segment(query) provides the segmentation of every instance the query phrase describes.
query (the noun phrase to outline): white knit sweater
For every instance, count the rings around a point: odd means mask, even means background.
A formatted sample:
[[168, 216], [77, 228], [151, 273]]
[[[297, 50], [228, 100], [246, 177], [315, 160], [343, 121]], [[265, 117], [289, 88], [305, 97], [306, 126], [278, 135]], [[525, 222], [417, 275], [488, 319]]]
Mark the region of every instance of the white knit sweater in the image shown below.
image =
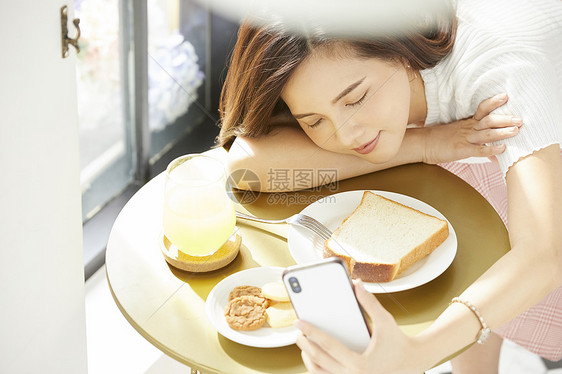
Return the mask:
[[562, 0], [459, 0], [457, 6], [458, 28], [454, 47], [451, 53], [434, 68], [420, 71], [424, 81], [428, 110], [426, 125], [446, 123], [472, 116], [482, 100], [501, 93], [507, 93], [509, 97], [508, 103], [497, 109], [494, 113], [511, 114], [523, 118], [523, 125], [517, 137], [501, 141], [507, 145], [505, 153], [497, 157], [504, 177], [509, 167], [521, 158], [547, 146], [562, 142]]

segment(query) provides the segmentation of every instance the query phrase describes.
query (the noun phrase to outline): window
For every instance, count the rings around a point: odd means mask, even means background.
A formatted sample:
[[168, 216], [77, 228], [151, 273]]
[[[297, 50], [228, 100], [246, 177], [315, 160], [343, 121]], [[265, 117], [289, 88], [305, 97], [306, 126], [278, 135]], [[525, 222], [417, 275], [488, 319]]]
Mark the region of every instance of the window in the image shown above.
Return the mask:
[[121, 192], [126, 186], [132, 182], [134, 173], [132, 136], [124, 109], [125, 96], [122, 75], [123, 54], [119, 43], [119, 3], [115, 0], [84, 0], [75, 2], [75, 16], [81, 19], [80, 25], [82, 32], [80, 42], [81, 50], [77, 58], [77, 83], [81, 169], [80, 180], [82, 191], [82, 201], [83, 221], [87, 221], [112, 198]]
[[76, 0], [75, 5], [75, 16], [81, 19], [81, 50], [77, 62], [77, 76], [81, 162], [81, 183], [83, 195], [83, 222], [87, 221], [112, 199], [132, 183], [147, 178], [145, 171], [179, 140], [205, 119], [209, 102], [204, 69], [208, 55], [209, 13], [197, 3], [181, 0], [150, 0], [146, 2], [109, 0]]
[[197, 3], [162, 0], [148, 0], [148, 87], [150, 142], [150, 159], [154, 162], [165, 151], [205, 118], [206, 107], [208, 107], [208, 91], [203, 83], [205, 76], [202, 67], [207, 66], [208, 34], [208, 12]]
[[[218, 129], [214, 125], [217, 119], [217, 108], [219, 87], [218, 80], [224, 69], [228, 50], [223, 42], [236, 34], [237, 25], [211, 14], [205, 7], [192, 0], [75, 0], [75, 17], [81, 19], [80, 52], [77, 59], [77, 76], [84, 241], [86, 278], [103, 264], [105, 247], [113, 221], [124, 203], [150, 177], [150, 173], [158, 172], [174, 155], [201, 151], [210, 147]], [[211, 22], [216, 20], [217, 40], [212, 56], [218, 60], [215, 67], [211, 70]], [[211, 71], [217, 76], [210, 85]], [[200, 147], [195, 150], [193, 138]]]

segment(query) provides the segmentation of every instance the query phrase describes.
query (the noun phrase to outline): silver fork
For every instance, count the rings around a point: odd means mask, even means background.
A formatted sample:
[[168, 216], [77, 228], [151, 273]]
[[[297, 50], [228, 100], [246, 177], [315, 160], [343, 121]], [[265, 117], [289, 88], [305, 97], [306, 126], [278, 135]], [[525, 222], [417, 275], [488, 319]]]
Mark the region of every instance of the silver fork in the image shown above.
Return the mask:
[[308, 229], [323, 239], [327, 240], [331, 238], [332, 232], [321, 223], [315, 219], [309, 216], [299, 213], [289, 217], [285, 219], [277, 220], [262, 219], [257, 217], [244, 214], [245, 213], [236, 212], [236, 217], [263, 223], [272, 223], [270, 224], [286, 223], [292, 225], [300, 226]]

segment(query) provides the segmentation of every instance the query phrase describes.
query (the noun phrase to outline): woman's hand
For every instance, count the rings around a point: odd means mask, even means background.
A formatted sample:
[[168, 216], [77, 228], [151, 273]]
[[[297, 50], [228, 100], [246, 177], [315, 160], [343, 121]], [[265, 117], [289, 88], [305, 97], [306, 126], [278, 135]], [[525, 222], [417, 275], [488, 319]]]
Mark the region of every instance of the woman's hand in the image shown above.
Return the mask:
[[505, 104], [508, 100], [507, 94], [501, 94], [482, 101], [473, 117], [442, 125], [424, 128], [425, 134], [425, 149], [422, 162], [433, 164], [449, 162], [470, 157], [489, 157], [504, 153], [505, 145], [494, 145], [489, 143], [503, 140], [517, 135], [522, 124], [522, 119], [510, 115], [494, 114], [490, 112]]
[[365, 352], [357, 353], [350, 350], [336, 339], [311, 325], [299, 320], [296, 325], [303, 333], [297, 339], [297, 344], [302, 351], [302, 358], [308, 370], [312, 373], [352, 373], [356, 374], [369, 373], [390, 373], [403, 374], [420, 373], [424, 372], [420, 351], [413, 340], [401, 331], [391, 314], [387, 312], [373, 295], [366, 291], [361, 282], [355, 282], [355, 292], [360, 303], [372, 322], [372, 333], [371, 340]]

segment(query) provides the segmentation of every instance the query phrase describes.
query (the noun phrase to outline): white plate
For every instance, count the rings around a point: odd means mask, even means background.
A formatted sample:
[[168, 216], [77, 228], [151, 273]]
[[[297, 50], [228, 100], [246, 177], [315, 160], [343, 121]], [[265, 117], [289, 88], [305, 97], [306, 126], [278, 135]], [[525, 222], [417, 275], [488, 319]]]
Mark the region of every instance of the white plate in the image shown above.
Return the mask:
[[234, 287], [244, 285], [249, 285], [261, 287], [265, 284], [270, 282], [281, 281], [284, 268], [280, 267], [258, 267], [244, 270], [231, 275], [217, 284], [209, 294], [206, 301], [206, 312], [208, 317], [213, 325], [220, 334], [229, 339], [244, 345], [265, 348], [278, 347], [290, 345], [296, 343], [297, 333], [297, 329], [293, 326], [281, 328], [272, 328], [268, 326], [252, 331], [238, 331], [230, 328], [225, 319], [224, 315], [224, 311], [227, 304], [229, 294]]
[[[382, 283], [365, 283], [366, 289], [373, 293], [385, 293], [401, 291], [417, 287], [434, 279], [445, 271], [453, 261], [457, 250], [457, 239], [455, 231], [449, 221], [449, 236], [443, 243], [428, 256], [417, 262], [390, 282]], [[355, 190], [336, 194], [325, 197], [306, 207], [301, 213], [308, 215], [316, 219], [333, 231], [340, 225], [342, 221], [350, 215], [360, 203], [364, 190]], [[288, 244], [290, 252], [295, 261], [300, 264], [316, 261], [322, 258], [324, 241], [306, 229], [295, 226], [290, 226], [288, 234]], [[436, 217], [447, 220], [440, 212], [426, 203], [411, 197], [393, 192], [372, 190], [382, 196]]]

